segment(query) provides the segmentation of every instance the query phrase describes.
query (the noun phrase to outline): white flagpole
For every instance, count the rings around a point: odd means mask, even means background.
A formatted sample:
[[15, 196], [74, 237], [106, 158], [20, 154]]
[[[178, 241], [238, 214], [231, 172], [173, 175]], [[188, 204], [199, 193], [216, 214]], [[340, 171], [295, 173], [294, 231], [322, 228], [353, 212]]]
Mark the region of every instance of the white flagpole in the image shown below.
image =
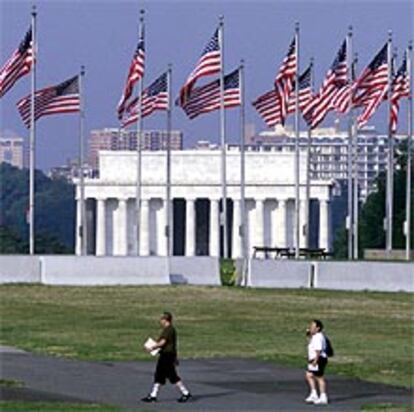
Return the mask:
[[413, 94], [412, 85], [412, 43], [410, 40], [409, 46], [407, 52], [407, 74], [409, 81], [408, 113], [408, 125], [407, 148], [407, 163], [406, 186], [406, 212], [405, 225], [406, 247], [406, 260], [410, 260], [411, 244], [411, 199], [412, 159], [412, 109], [413, 99], [412, 92]]
[[36, 37], [37, 33], [36, 28], [36, 16], [37, 18], [36, 6], [33, 6], [31, 15], [32, 33], [32, 46], [33, 60], [31, 70], [31, 93], [30, 112], [31, 110], [30, 119], [30, 138], [29, 149], [30, 153], [29, 168], [29, 251], [30, 255], [35, 255], [35, 174], [35, 142], [36, 140], [35, 107], [36, 77], [37, 51], [37, 41]]
[[79, 133], [79, 171], [80, 193], [80, 239], [81, 244], [80, 251], [80, 255], [87, 255], [87, 238], [86, 215], [85, 198], [84, 175], [84, 129], [85, 109], [83, 87], [83, 81], [85, 73], [85, 69], [84, 66], [81, 66], [81, 70], [78, 78], [78, 82], [80, 101]]
[[242, 242], [242, 286], [247, 286], [247, 261], [248, 257], [247, 244], [246, 210], [245, 203], [245, 106], [244, 75], [244, 60], [241, 60], [239, 71], [239, 83], [241, 103], [240, 108], [240, 184], [240, 202], [241, 224], [239, 230]]
[[[354, 129], [352, 93], [351, 93], [350, 101], [350, 105], [348, 113], [348, 142], [347, 165], [347, 198], [348, 202], [347, 219], [346, 225], [347, 229], [348, 251], [348, 259], [353, 260], [353, 216], [352, 183], [353, 157], [353, 133]], [[353, 80], [352, 71], [353, 58], [352, 53], [352, 26], [349, 26], [349, 28], [346, 40], [348, 79], [348, 87], [351, 88]]]
[[[310, 179], [310, 165], [312, 138], [312, 128], [310, 124], [308, 127], [307, 151], [306, 174], [306, 198], [305, 217], [305, 221], [306, 247], [309, 248], [310, 246]], [[310, 61], [310, 85], [312, 96], [314, 88], [313, 86], [314, 80], [314, 72], [313, 74], [314, 66], [314, 61], [313, 56]]]
[[166, 226], [167, 248], [167, 256], [172, 256], [172, 242], [173, 238], [172, 221], [172, 215], [171, 192], [171, 141], [172, 119], [172, 66], [170, 63], [168, 66], [167, 78], [168, 98], [167, 121], [167, 142], [166, 155], [167, 153], [166, 166], [167, 179], [166, 202], [167, 224]]
[[[354, 224], [353, 231], [354, 241], [353, 248], [354, 246], [353, 256], [354, 260], [359, 258], [359, 170], [358, 163], [359, 155], [358, 150], [359, 146], [358, 139], [358, 132], [355, 127], [355, 120], [354, 120], [352, 103], [353, 99], [353, 95], [352, 94], [351, 103], [351, 124], [354, 143], [354, 188], [353, 199], [354, 203], [353, 210], [354, 215], [353, 220]], [[352, 72], [356, 72], [357, 54], [355, 53], [353, 61]]]
[[219, 30], [220, 63], [220, 124], [221, 146], [221, 175], [222, 197], [222, 217], [221, 222], [223, 226], [223, 257], [228, 259], [229, 255], [228, 253], [227, 218], [227, 196], [226, 173], [226, 127], [225, 118], [224, 95], [224, 21], [224, 17], [220, 15]]
[[[142, 184], [141, 180], [142, 178], [141, 174], [142, 170], [142, 138], [143, 130], [142, 107], [142, 95], [143, 91], [144, 73], [139, 82], [138, 95], [138, 115], [136, 133], [137, 131], [137, 139], [136, 137], [137, 145], [136, 149], [137, 153], [137, 170], [136, 193], [136, 255], [139, 256], [140, 254], [140, 242], [141, 238], [140, 233], [141, 205], [141, 200]], [[140, 41], [144, 40], [144, 10], [140, 10], [139, 31]]]
[[393, 136], [391, 128], [390, 116], [391, 112], [392, 81], [392, 74], [391, 70], [392, 62], [392, 32], [391, 29], [388, 33], [387, 65], [388, 64], [388, 103], [388, 161], [386, 185], [386, 252], [389, 257], [392, 250], [392, 216], [393, 212], [392, 207], [392, 182], [393, 154], [394, 150], [393, 145]]
[[296, 136], [295, 143], [295, 238], [295, 258], [299, 260], [300, 236], [300, 164], [300, 152], [299, 141], [300, 137], [299, 122], [299, 22], [296, 22], [295, 27], [295, 43], [296, 63], [295, 86], [295, 132]]

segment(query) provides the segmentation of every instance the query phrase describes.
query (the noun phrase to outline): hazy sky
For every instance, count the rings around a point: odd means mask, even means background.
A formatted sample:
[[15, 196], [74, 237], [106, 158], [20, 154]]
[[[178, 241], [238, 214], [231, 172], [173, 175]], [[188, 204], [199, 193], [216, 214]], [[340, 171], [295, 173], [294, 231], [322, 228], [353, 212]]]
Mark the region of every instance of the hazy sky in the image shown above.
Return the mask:
[[[147, 85], [167, 68], [168, 63], [173, 63], [173, 91], [174, 97], [194, 66], [203, 48], [217, 26], [219, 14], [223, 14], [225, 19], [225, 68], [228, 73], [237, 66], [242, 57], [246, 63], [246, 78], [247, 122], [255, 124], [257, 132], [267, 128], [249, 103], [259, 95], [271, 88], [276, 73], [285, 55], [294, 30], [294, 22], [299, 20], [301, 29], [300, 65], [304, 69], [312, 55], [315, 59], [316, 86], [319, 86], [350, 24], [354, 26], [354, 50], [359, 53], [359, 71], [369, 62], [385, 41], [390, 28], [393, 32], [394, 45], [398, 47], [399, 57], [413, 35], [413, 1], [336, 0], [316, 1], [247, 0], [209, 1], [65, 1], [37, 1], [38, 17], [38, 88], [61, 82], [77, 73], [83, 63], [86, 67], [85, 94], [87, 115], [86, 134], [93, 128], [117, 127], [116, 106], [121, 94], [132, 55], [136, 47], [139, 9], [144, 8], [146, 12], [146, 68], [145, 81]], [[62, 163], [78, 154], [79, 116], [72, 114], [41, 118], [37, 124], [37, 167], [45, 169]], [[30, 23], [31, 2], [14, 0], [0, 0], [0, 65], [4, 63], [20, 42]], [[175, 108], [173, 114], [173, 127], [184, 131], [185, 146], [190, 146], [200, 139], [209, 139], [218, 143], [218, 111], [191, 121], [187, 120], [180, 108]], [[27, 137], [27, 131], [21, 121], [15, 106], [16, 101], [30, 92], [30, 76], [25, 76], [0, 102], [0, 129], [13, 131], [18, 135]], [[239, 134], [239, 109], [227, 110], [227, 128], [228, 142], [237, 141]], [[165, 114], [160, 112], [144, 120], [144, 128], [165, 128]], [[372, 124], [385, 131], [384, 108], [375, 115]], [[333, 117], [329, 115], [323, 125], [332, 125]], [[401, 128], [405, 130], [406, 122], [402, 118]], [[401, 108], [403, 114], [406, 107], [404, 103]]]

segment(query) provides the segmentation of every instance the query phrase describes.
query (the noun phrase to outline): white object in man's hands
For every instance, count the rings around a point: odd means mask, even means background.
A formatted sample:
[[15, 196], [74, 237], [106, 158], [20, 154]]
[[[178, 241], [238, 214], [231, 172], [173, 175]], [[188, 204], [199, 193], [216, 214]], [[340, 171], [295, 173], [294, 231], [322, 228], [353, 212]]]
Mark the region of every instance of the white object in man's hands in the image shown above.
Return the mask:
[[314, 365], [313, 363], [309, 363], [308, 366], [308, 370], [312, 372], [316, 372], [320, 369], [319, 368], [318, 364]]
[[[146, 342], [144, 343], [144, 347], [149, 350], [150, 349], [156, 344], [156, 340], [155, 342], [152, 338], [148, 338]], [[150, 351], [150, 353], [152, 356], [156, 356], [159, 353], [160, 349], [161, 348], [157, 348], [155, 349]]]

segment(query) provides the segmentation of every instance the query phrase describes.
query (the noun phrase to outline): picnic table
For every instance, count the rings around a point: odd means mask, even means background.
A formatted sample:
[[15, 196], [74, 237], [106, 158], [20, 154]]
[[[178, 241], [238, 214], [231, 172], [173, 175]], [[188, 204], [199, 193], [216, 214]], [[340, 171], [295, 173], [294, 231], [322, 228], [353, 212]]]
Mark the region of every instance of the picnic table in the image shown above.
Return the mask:
[[[262, 254], [265, 259], [269, 259], [273, 253], [275, 259], [282, 258], [289, 258], [287, 259], [295, 258], [295, 248], [281, 247], [253, 246], [253, 258], [257, 258], [259, 253]], [[323, 248], [300, 248], [299, 253], [299, 257], [310, 259], [325, 259], [332, 256], [332, 254], [328, 252]]]

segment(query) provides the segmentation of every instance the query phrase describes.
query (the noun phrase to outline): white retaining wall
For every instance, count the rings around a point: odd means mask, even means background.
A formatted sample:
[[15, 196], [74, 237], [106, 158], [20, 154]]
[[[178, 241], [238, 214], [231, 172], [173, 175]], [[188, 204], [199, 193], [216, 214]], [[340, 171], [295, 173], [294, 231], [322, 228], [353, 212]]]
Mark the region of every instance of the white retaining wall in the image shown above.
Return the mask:
[[314, 284], [315, 288], [341, 290], [352, 290], [357, 291], [364, 290], [394, 292], [401, 291], [410, 292], [414, 292], [414, 263], [376, 262], [315, 262], [315, 275]]
[[205, 256], [193, 257], [185, 257], [175, 256], [170, 258], [169, 267], [170, 280], [172, 284], [181, 284], [204, 285], [218, 286], [221, 285], [220, 274], [220, 266], [219, 259], [217, 258]]
[[40, 261], [38, 256], [10, 255], [0, 256], [0, 283], [39, 283], [41, 280]]
[[310, 280], [311, 262], [300, 262], [285, 260], [275, 260], [269, 259], [265, 260], [257, 259], [250, 259], [249, 266], [248, 285], [252, 287], [267, 288], [305, 288], [310, 287]]
[[164, 285], [169, 284], [168, 264], [167, 259], [160, 257], [144, 257], [138, 258], [130, 257], [103, 257], [85, 256], [80, 258], [75, 256], [40, 256], [42, 265], [41, 276], [42, 283], [50, 285], [86, 285], [90, 286], [97, 285]]

